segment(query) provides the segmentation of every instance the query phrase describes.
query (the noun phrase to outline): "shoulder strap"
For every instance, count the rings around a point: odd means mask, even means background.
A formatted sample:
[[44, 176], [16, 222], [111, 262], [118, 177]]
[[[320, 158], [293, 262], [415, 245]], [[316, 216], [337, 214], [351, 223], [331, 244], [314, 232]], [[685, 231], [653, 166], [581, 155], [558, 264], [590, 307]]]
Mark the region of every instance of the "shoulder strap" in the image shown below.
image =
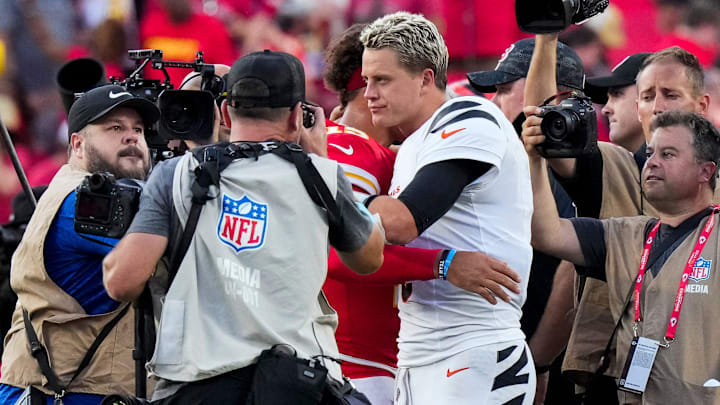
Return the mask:
[[89, 348], [69, 382], [65, 385], [61, 384], [58, 377], [49, 364], [49, 357], [45, 346], [40, 342], [36, 333], [30, 321], [29, 314], [25, 308], [22, 308], [24, 324], [31, 354], [35, 358], [38, 363], [42, 373], [48, 381], [47, 386], [52, 390], [60, 397], [64, 396], [65, 392], [79, 374], [87, 367], [98, 348], [110, 332], [127, 312], [130, 304], [126, 304], [119, 313], [106, 324], [97, 336]]
[[311, 159], [299, 144], [291, 143], [284, 143], [279, 147], [272, 150], [273, 153], [294, 164], [306, 190], [314, 202], [327, 211], [330, 225], [330, 232], [342, 229], [344, 222], [333, 196]]
[[214, 198], [209, 193], [210, 185], [219, 186], [220, 174], [234, 159], [253, 157], [257, 159], [261, 154], [272, 153], [294, 164], [306, 190], [314, 202], [327, 211], [331, 234], [343, 228], [343, 220], [334, 198], [311, 159], [299, 144], [273, 142], [269, 143], [224, 143], [193, 149], [192, 154], [201, 163], [195, 170], [195, 180], [190, 188], [193, 194], [192, 201], [192, 206], [181, 238], [176, 249], [172, 249], [173, 254], [168, 271], [169, 277], [169, 284], [171, 284], [188, 249], [196, 228], [200, 213], [205, 202]]
[[210, 195], [209, 190], [211, 185], [219, 186], [220, 174], [230, 163], [239, 158], [258, 157], [270, 151], [269, 146], [275, 144], [249, 143], [234, 143], [225, 142], [193, 149], [192, 154], [200, 164], [194, 169], [195, 179], [191, 185], [192, 197], [192, 205], [181, 238], [175, 240], [176, 246], [170, 250], [172, 255], [168, 271], [168, 286], [172, 283], [177, 272], [191, 242], [203, 207], [206, 202], [217, 197]]
[[178, 245], [170, 251], [172, 256], [168, 270], [168, 286], [172, 283], [182, 261], [192, 240], [202, 208], [206, 202], [213, 198], [209, 193], [210, 185], [219, 185], [220, 174], [234, 159], [230, 153], [226, 153], [234, 144], [225, 142], [213, 145], [196, 148], [192, 150], [192, 154], [200, 164], [194, 169], [195, 179], [191, 185], [192, 197], [192, 206], [180, 239], [174, 242]]

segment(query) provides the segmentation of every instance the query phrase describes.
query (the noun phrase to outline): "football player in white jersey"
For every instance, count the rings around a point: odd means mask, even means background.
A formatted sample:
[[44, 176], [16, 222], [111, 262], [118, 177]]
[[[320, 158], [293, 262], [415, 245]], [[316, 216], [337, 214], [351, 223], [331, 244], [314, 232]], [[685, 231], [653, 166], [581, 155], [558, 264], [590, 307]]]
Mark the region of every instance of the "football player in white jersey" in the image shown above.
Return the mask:
[[417, 247], [447, 249], [441, 268], [453, 260], [454, 248], [482, 252], [508, 263], [522, 278], [520, 294], [510, 293], [511, 300], [492, 306], [480, 296], [459, 289], [442, 279], [406, 284], [399, 307], [401, 322], [395, 404], [532, 404], [535, 390], [535, 374], [532, 358], [520, 328], [521, 307], [524, 301], [532, 254], [530, 243], [530, 224], [532, 213], [532, 195], [527, 157], [514, 129], [499, 108], [486, 99], [470, 96], [446, 99], [448, 51], [436, 27], [422, 16], [401, 12], [379, 18], [363, 30], [361, 37], [364, 47], [362, 74], [367, 83], [365, 93], [375, 126], [394, 128], [403, 143], [397, 156], [389, 195], [365, 201], [371, 211], [380, 214], [389, 242]]

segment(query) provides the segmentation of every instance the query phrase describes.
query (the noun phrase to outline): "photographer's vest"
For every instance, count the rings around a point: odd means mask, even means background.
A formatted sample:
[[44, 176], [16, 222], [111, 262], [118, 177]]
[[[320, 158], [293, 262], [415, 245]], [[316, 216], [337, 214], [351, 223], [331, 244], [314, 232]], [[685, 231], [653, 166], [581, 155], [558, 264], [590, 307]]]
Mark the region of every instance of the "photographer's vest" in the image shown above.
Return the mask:
[[[243, 158], [234, 161], [221, 172], [219, 189], [211, 187], [210, 193], [217, 196], [203, 206], [192, 241], [164, 301], [154, 355], [149, 365], [150, 372], [162, 378], [175, 381], [195, 381], [247, 366], [255, 362], [261, 351], [281, 343], [293, 346], [300, 357], [323, 355], [339, 357], [334, 337], [338, 317], [319, 293], [326, 277], [329, 250], [327, 214], [311, 200], [293, 164], [273, 154], [264, 154], [257, 158]], [[191, 206], [193, 170], [199, 164], [189, 152], [178, 161], [173, 180], [173, 204], [184, 228]], [[337, 192], [337, 163], [313, 156], [313, 161], [334, 197]], [[334, 377], [340, 378], [340, 367], [332, 361], [324, 360]]]
[[[702, 386], [711, 379], [720, 380], [720, 350], [717, 345], [720, 340], [720, 326], [716, 323], [717, 311], [720, 306], [720, 277], [717, 273], [717, 267], [720, 262], [720, 230], [716, 225], [700, 255], [708, 266], [695, 269], [687, 285], [684, 301], [677, 326], [676, 339], [668, 348], [659, 348], [642, 401], [647, 404], [720, 404], [720, 388]], [[632, 302], [622, 314], [628, 292], [636, 277], [644, 243], [647, 217], [614, 218], [604, 222], [607, 253], [606, 271], [610, 296], [609, 304], [614, 323], [622, 316], [623, 320], [616, 336], [617, 342], [616, 362], [623, 365], [630, 346], [634, 310]], [[685, 264], [706, 223], [707, 217], [673, 252], [656, 276], [648, 269], [642, 286], [640, 307], [642, 318], [638, 332], [640, 336], [663, 342]], [[620, 392], [621, 404], [642, 403], [638, 395]]]
[[[42, 374], [35, 358], [31, 355], [23, 321], [21, 306], [28, 311], [39, 340], [47, 349], [51, 366], [63, 384], [67, 383], [78, 368], [80, 362], [99, 332], [121, 309], [102, 315], [87, 315], [80, 304], [50, 279], [44, 266], [44, 244], [46, 235], [65, 198], [76, 188], [89, 173], [65, 164], [55, 176], [40, 200], [22, 239], [12, 259], [11, 286], [18, 296], [18, 305], [13, 313], [12, 326], [5, 339], [5, 349], [2, 359], [2, 383], [23, 388], [31, 384], [48, 394], [52, 392], [43, 385], [48, 382]], [[135, 380], [134, 363], [132, 357], [134, 338], [133, 312], [129, 311], [99, 346], [87, 368], [68, 387], [69, 391], [96, 394], [123, 393], [134, 393]]]
[[[585, 281], [581, 299], [576, 309], [576, 314], [571, 335], [567, 347], [562, 368], [565, 375], [578, 384], [585, 386], [599, 366], [600, 360], [616, 324], [608, 310], [608, 287], [606, 282], [588, 277]], [[658, 217], [657, 210], [642, 196], [640, 170], [632, 153], [621, 147], [607, 142], [597, 142], [603, 159], [602, 188], [602, 200], [599, 219], [643, 215]], [[614, 355], [616, 344], [616, 338], [610, 349], [609, 367], [604, 374], [618, 378], [624, 365], [616, 363]], [[720, 203], [720, 188], [716, 187], [714, 201]]]

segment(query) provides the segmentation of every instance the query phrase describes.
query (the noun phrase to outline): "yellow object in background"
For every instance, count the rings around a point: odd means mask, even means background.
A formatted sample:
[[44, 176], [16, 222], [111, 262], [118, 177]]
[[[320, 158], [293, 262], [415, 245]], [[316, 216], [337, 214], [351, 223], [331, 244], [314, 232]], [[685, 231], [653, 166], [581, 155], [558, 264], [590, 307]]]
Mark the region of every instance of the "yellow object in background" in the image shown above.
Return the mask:
[[6, 49], [5, 42], [1, 40], [0, 41], [0, 76], [2, 76], [5, 70], [6, 66], [6, 53], [7, 55]]

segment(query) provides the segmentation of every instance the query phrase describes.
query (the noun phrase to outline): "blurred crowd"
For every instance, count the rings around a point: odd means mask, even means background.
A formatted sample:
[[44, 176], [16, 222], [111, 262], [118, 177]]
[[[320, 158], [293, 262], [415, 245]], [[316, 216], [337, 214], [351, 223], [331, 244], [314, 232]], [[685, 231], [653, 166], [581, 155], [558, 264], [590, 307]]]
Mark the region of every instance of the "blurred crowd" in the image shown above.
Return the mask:
[[[514, 1], [507, 0], [148, 0], [0, 0], [0, 116], [12, 135], [20, 159], [33, 186], [48, 183], [56, 171], [66, 160], [67, 141], [64, 111], [55, 81], [57, 71], [68, 59], [89, 56], [104, 62], [107, 76], [124, 77], [136, 66], [127, 56], [127, 49], [155, 48], [163, 50], [165, 60], [193, 61], [196, 51], [203, 50], [206, 62], [230, 64], [240, 55], [265, 48], [285, 51], [302, 59], [307, 73], [308, 97], [330, 111], [336, 102], [336, 96], [324, 88], [322, 80], [324, 50], [330, 41], [353, 22], [368, 22], [382, 15], [401, 10], [424, 14], [438, 26], [447, 43], [450, 54], [449, 81], [462, 83], [467, 72], [492, 68], [509, 44], [529, 35], [520, 31], [515, 22]], [[720, 72], [717, 43], [720, 36], [720, 0], [613, 0], [603, 16], [562, 33], [560, 40], [573, 47], [582, 59], [589, 77], [605, 74], [626, 55], [678, 45], [697, 55], [706, 70], [708, 92], [714, 97], [720, 92]], [[10, 199], [21, 189], [5, 151], [0, 160], [0, 224], [7, 221], [11, 211]], [[170, 68], [171, 82], [177, 87], [187, 71]], [[720, 122], [720, 107], [715, 103], [709, 116], [717, 126]], [[607, 140], [607, 124], [599, 121], [600, 139]], [[152, 70], [146, 76], [160, 78]]]

